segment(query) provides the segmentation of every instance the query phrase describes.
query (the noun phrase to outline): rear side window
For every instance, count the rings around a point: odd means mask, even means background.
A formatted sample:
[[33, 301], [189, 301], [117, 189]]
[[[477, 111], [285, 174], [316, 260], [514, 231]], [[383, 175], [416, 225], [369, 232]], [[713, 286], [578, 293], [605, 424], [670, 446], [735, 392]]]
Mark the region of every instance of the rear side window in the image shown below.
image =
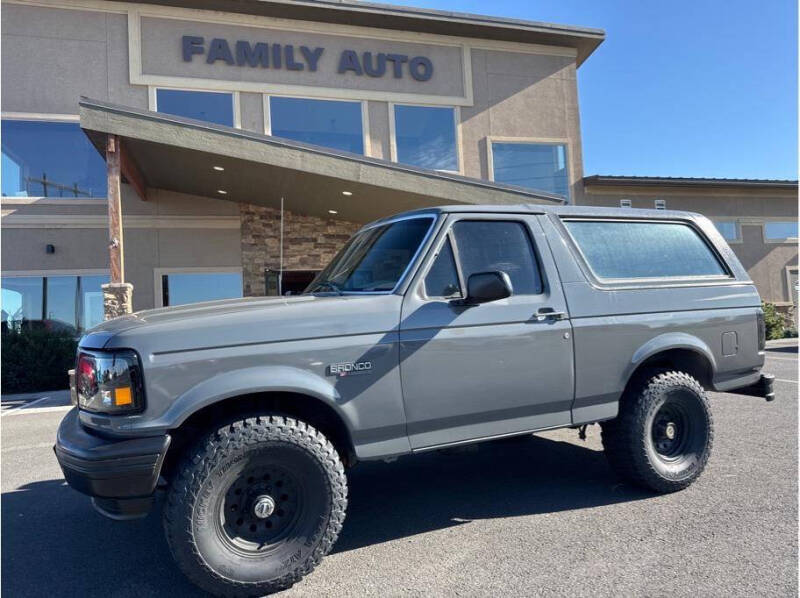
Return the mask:
[[586, 259], [593, 272], [600, 278], [617, 279], [661, 278], [711, 276], [724, 276], [728, 274], [710, 247], [693, 228], [683, 223], [670, 222], [616, 221], [597, 221], [575, 220], [564, 222]]
[[464, 279], [475, 273], [494, 271], [502, 271], [509, 275], [515, 295], [538, 294], [542, 292], [542, 281], [529, 236], [522, 223], [517, 222], [495, 221], [459, 221], [453, 227], [453, 234]]

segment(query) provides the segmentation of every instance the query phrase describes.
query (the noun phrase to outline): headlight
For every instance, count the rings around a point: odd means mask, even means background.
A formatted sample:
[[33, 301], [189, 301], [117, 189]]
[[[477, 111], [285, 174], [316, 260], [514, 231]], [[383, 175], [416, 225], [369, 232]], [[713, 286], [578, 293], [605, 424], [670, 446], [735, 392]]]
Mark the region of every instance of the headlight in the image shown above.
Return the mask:
[[79, 351], [75, 374], [75, 383], [77, 399], [79, 408], [88, 411], [111, 414], [124, 414], [140, 411], [144, 408], [144, 396], [141, 369], [137, 354], [129, 350], [110, 352]]

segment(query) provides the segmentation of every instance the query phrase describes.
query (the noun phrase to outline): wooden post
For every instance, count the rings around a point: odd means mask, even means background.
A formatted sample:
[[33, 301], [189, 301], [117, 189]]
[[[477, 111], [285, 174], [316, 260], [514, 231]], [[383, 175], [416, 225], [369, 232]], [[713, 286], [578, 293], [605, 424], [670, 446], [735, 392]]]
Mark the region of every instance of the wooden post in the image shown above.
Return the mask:
[[107, 168], [108, 198], [110, 271], [112, 283], [124, 283], [124, 267], [123, 236], [121, 214], [121, 194], [120, 145], [119, 138], [115, 135], [107, 135], [107, 142], [106, 156]]

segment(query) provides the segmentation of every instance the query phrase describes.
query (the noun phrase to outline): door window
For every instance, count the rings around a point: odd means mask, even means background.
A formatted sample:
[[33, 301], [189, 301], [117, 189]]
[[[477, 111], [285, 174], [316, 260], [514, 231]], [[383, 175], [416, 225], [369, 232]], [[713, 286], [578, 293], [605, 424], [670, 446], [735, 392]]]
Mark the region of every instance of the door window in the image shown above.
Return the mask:
[[542, 280], [529, 235], [522, 223], [506, 221], [458, 221], [452, 229], [463, 277], [465, 281], [474, 273], [497, 271], [505, 272], [510, 278], [514, 295], [542, 294], [543, 287]]
[[461, 297], [460, 287], [456, 265], [449, 236], [443, 244], [426, 277], [424, 283], [426, 296], [431, 297], [439, 297], [450, 298]]

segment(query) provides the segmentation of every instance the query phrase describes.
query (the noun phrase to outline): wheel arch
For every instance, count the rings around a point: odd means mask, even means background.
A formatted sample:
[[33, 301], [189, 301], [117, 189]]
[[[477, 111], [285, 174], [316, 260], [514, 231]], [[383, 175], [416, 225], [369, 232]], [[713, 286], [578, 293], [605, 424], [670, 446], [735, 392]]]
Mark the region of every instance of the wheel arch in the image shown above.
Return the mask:
[[716, 361], [712, 352], [705, 342], [694, 336], [682, 333], [671, 333], [655, 337], [646, 343], [635, 352], [625, 374], [625, 389], [643, 372], [649, 369], [662, 368], [682, 371], [696, 378], [704, 388], [711, 389], [716, 368]]

